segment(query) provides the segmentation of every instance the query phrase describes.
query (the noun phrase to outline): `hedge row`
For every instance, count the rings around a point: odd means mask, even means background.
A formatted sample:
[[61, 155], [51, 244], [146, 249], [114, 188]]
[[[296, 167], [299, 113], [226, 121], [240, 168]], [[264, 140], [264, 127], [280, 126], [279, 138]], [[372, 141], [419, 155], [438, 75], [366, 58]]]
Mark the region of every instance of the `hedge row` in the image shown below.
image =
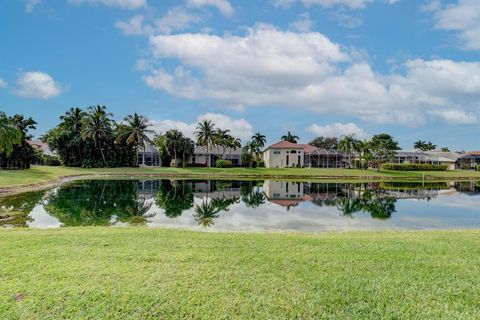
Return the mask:
[[231, 160], [227, 160], [217, 159], [216, 162], [216, 167], [221, 168], [231, 168], [232, 166], [232, 162]]
[[387, 163], [382, 165], [382, 169], [388, 170], [407, 171], [446, 171], [448, 167], [447, 165], [424, 164], [411, 164], [407, 163], [399, 164], [389, 163]]

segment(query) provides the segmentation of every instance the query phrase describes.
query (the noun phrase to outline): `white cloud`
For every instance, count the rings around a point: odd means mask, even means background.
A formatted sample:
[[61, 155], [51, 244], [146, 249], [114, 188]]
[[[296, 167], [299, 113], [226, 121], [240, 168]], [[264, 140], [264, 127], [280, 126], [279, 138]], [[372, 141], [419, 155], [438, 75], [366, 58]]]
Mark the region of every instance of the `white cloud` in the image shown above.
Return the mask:
[[[288, 8], [292, 6], [295, 2], [300, 2], [304, 4], [304, 6], [308, 6], [317, 5], [326, 8], [330, 8], [336, 6], [341, 6], [350, 9], [363, 9], [368, 5], [374, 2], [374, 0], [271, 0], [272, 4], [276, 7], [284, 8]], [[392, 5], [397, 3], [401, 0], [378, 0], [378, 2], [383, 2]]]
[[126, 22], [122, 21], [117, 21], [115, 25], [118, 29], [119, 29], [126, 35], [141, 35], [149, 33], [149, 31], [148, 27], [144, 26], [144, 16], [142, 15], [134, 15], [130, 20]]
[[461, 46], [465, 49], [470, 50], [480, 50], [480, 1], [476, 0], [458, 0], [458, 2], [442, 7], [440, 1], [432, 1], [428, 6], [424, 7], [424, 10], [433, 12], [436, 28], [444, 30], [456, 31], [461, 42]]
[[310, 17], [308, 13], [304, 13], [300, 15], [299, 14], [299, 19], [290, 24], [290, 27], [295, 30], [302, 32], [310, 32], [314, 24]]
[[480, 62], [459, 62], [448, 60], [408, 60], [396, 74], [376, 74], [367, 62], [316, 32], [297, 33], [290, 31], [281, 31], [271, 26], [259, 25], [250, 29], [243, 36], [233, 35], [220, 36], [204, 34], [183, 34], [150, 36], [151, 60], [161, 63], [165, 58], [176, 63], [172, 70], [158, 69], [142, 77], [146, 84], [154, 89], [192, 100], [204, 99], [225, 105], [254, 106], [280, 106], [331, 114], [355, 116], [367, 121], [419, 125], [427, 122], [431, 111], [447, 109], [461, 102], [461, 111], [468, 112], [477, 110], [480, 97]]
[[155, 131], [159, 133], [175, 129], [180, 131], [185, 135], [191, 138], [194, 138], [194, 133], [198, 123], [204, 120], [210, 120], [215, 124], [216, 128], [220, 128], [224, 130], [228, 129], [233, 136], [242, 139], [242, 141], [246, 141], [250, 139], [253, 134], [253, 127], [246, 119], [233, 119], [229, 116], [217, 113], [204, 113], [206, 114], [199, 115], [194, 123], [187, 123], [180, 121], [169, 120], [151, 121], [152, 124]]
[[123, 8], [124, 9], [131, 9], [129, 10], [144, 8], [142, 7], [147, 7], [147, 0], [68, 0], [69, 3], [77, 5], [83, 4], [100, 5]]
[[330, 13], [329, 18], [334, 21], [335, 21], [341, 26], [348, 28], [355, 28], [363, 24], [363, 19], [361, 16], [349, 14], [343, 9], [339, 9], [341, 10], [337, 10]]
[[228, 17], [233, 16], [234, 12], [234, 8], [228, 0], [188, 0], [188, 4], [199, 7], [204, 6], [212, 6], [217, 8], [223, 15], [228, 16]]
[[136, 15], [127, 21], [117, 21], [115, 25], [120, 30], [126, 35], [149, 35], [157, 33], [168, 34], [174, 31], [183, 30], [190, 28], [194, 24], [202, 22], [202, 19], [198, 16], [188, 11], [181, 7], [175, 7], [167, 11], [165, 15], [157, 19], [150, 21], [150, 23], [146, 23], [144, 15]]
[[7, 82], [4, 80], [0, 78], [0, 88], [3, 88], [7, 86]]
[[43, 1], [41, 0], [27, 0], [25, 7], [25, 11], [28, 13], [32, 13], [34, 10], [35, 6], [41, 3]]
[[164, 16], [160, 18], [155, 21], [155, 25], [157, 30], [163, 33], [169, 33], [176, 30], [183, 30], [189, 28], [193, 24], [198, 23], [202, 21], [198, 16], [191, 13], [180, 7], [176, 7], [169, 10]]
[[347, 135], [354, 135], [358, 138], [367, 138], [371, 135], [368, 134], [354, 123], [344, 123], [346, 124], [339, 123], [335, 123], [324, 126], [320, 126], [314, 123], [305, 130], [312, 133], [317, 136], [332, 137], [341, 137]]
[[60, 86], [49, 74], [42, 72], [23, 72], [17, 80], [17, 86], [16, 94], [21, 97], [28, 98], [48, 99], [59, 95], [62, 91]]
[[461, 110], [436, 110], [431, 112], [432, 115], [437, 117], [443, 120], [448, 123], [455, 124], [469, 124], [478, 123], [479, 119], [477, 114], [472, 112], [465, 112]]

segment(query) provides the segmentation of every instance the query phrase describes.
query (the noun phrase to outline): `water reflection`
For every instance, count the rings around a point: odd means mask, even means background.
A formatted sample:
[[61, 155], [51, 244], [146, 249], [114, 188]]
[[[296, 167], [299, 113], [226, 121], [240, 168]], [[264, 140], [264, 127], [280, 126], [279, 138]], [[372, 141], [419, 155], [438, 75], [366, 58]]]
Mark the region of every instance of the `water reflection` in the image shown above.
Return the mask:
[[[32, 192], [0, 198], [0, 226], [9, 227], [46, 226], [88, 226], [137, 225], [211, 228], [221, 230], [241, 230], [290, 229], [306, 231], [380, 228], [410, 228], [480, 227], [480, 184], [476, 182], [445, 182], [423, 183], [401, 182], [353, 183], [314, 183], [294, 181], [215, 181], [157, 180], [93, 180], [71, 183], [45, 192]], [[462, 207], [462, 211], [452, 209], [453, 204]]]

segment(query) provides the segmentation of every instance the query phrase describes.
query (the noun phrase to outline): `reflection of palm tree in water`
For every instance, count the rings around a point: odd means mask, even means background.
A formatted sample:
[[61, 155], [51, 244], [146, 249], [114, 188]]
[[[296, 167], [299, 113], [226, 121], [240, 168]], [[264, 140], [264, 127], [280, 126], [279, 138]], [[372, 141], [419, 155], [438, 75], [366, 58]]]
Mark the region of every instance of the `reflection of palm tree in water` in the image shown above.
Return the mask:
[[210, 227], [214, 225], [214, 220], [220, 216], [218, 214], [220, 210], [217, 206], [216, 208], [214, 201], [209, 201], [206, 197], [200, 205], [195, 205], [195, 214], [193, 215], [196, 222], [200, 225], [204, 227]]
[[247, 207], [255, 208], [259, 207], [264, 204], [265, 204], [265, 196], [258, 186], [245, 185], [247, 186], [242, 186], [241, 191], [241, 196], [242, 200]]
[[155, 213], [151, 214], [146, 214], [152, 206], [152, 202], [148, 203], [145, 197], [141, 196], [132, 204], [126, 207], [125, 210], [119, 213], [119, 221], [126, 222], [133, 224], [144, 224], [148, 222], [147, 219], [152, 217], [156, 215]]
[[386, 195], [379, 191], [375, 191], [367, 189], [363, 194], [356, 195], [350, 194], [346, 198], [342, 199], [337, 202], [337, 207], [342, 213], [342, 215], [352, 217], [354, 213], [362, 211], [369, 213], [373, 219], [389, 219], [396, 210], [395, 204], [397, 200], [395, 197]]

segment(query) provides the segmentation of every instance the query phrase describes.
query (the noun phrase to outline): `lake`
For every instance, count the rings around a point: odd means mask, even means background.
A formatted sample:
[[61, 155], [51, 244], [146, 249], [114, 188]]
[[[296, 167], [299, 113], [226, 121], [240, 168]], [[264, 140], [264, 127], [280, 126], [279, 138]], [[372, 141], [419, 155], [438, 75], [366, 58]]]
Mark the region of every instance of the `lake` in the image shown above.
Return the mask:
[[291, 231], [312, 232], [358, 230], [398, 230], [480, 228], [480, 182], [428, 182], [423, 183], [405, 182], [337, 183], [265, 180], [261, 181], [170, 180], [89, 180], [72, 182], [47, 190], [0, 197], [0, 226], [13, 227], [50, 228], [84, 226], [120, 226], [139, 225], [218, 231]]

